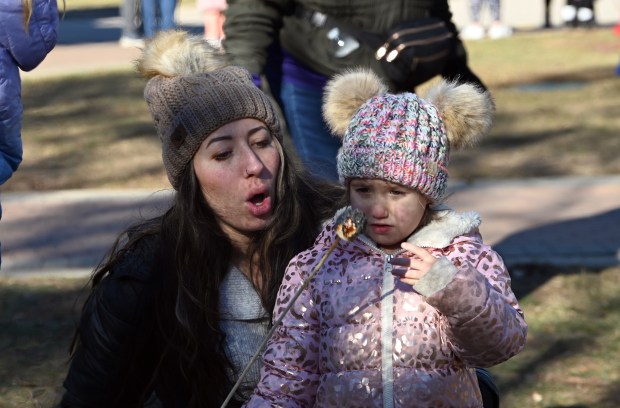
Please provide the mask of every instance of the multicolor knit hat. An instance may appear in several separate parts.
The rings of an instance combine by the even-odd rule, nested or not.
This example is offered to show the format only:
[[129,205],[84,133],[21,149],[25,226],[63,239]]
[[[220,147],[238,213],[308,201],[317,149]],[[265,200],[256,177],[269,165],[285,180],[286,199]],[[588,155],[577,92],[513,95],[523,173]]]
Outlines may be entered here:
[[450,148],[461,148],[472,145],[490,131],[494,109],[494,104],[489,94],[473,85],[442,81],[430,90],[425,101],[413,93],[389,94],[385,85],[371,70],[359,69],[346,72],[333,78],[327,85],[323,106],[323,114],[333,133],[344,139],[338,155],[337,164],[340,181],[344,183],[353,178],[372,178],[386,180],[416,189],[433,200],[440,200],[443,196],[447,185]]
[[235,120],[245,118],[254,118],[264,122],[274,136],[282,143],[282,136],[276,111],[268,96],[255,86],[248,71],[240,67],[229,65],[223,53],[209,44],[202,36],[191,36],[186,32],[178,30],[161,32],[148,43],[137,62],[138,71],[150,80],[145,87],[144,96],[150,110],[159,137],[162,143],[162,156],[167,175],[173,187],[178,190],[181,174],[207,136],[220,127]]

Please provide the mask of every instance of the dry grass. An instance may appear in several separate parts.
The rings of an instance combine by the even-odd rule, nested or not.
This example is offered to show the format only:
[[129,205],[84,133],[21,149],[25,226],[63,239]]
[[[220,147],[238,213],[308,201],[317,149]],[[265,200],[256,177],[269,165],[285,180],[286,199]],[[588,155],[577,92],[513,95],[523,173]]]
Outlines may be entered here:
[[473,68],[488,84],[496,99],[497,115],[492,135],[475,151],[457,153],[451,166],[454,176],[465,179],[491,177],[503,178],[548,176],[620,174],[620,82],[614,75],[614,69],[620,58],[620,40],[608,29],[591,30],[556,30],[522,34],[505,40],[473,42],[467,44]]
[[142,96],[144,81],[130,72],[112,72],[105,74],[74,76],[59,79],[27,82],[24,87],[25,120],[24,125],[24,163],[5,187],[9,190],[46,190],[80,188],[130,187],[157,188],[165,185],[165,177],[162,169],[160,145]]
[[0,407],[51,407],[58,399],[61,394],[61,385],[67,370],[68,349],[75,326],[81,301],[79,295],[86,282],[82,279],[16,279],[0,278],[0,347],[3,351],[0,355]]
[[529,269],[515,283],[515,291],[530,292],[520,300],[529,325],[528,341],[524,352],[507,362],[492,369],[497,379],[503,396],[502,407],[565,407],[614,408],[620,406],[620,373],[617,360],[620,350],[620,275],[620,268],[609,268],[601,271],[585,270],[567,270],[561,271],[538,267]]

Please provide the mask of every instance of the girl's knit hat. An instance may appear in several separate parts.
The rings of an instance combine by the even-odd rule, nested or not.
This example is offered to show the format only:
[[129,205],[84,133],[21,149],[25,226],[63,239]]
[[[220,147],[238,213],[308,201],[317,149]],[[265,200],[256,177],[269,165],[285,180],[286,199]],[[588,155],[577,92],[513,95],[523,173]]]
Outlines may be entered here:
[[441,200],[447,186],[449,154],[451,148],[457,149],[472,145],[481,137],[489,133],[495,106],[489,94],[473,85],[442,81],[430,89],[425,100],[412,93],[392,94],[387,92],[387,87],[376,74],[366,69],[356,69],[340,74],[328,82],[323,103],[323,114],[333,133],[344,139],[336,161],[340,180],[343,184],[353,178],[372,178],[386,180],[416,189],[434,200]]
[[172,186],[178,190],[181,174],[207,136],[225,124],[243,118],[254,118],[264,122],[274,136],[282,143],[282,136],[277,115],[272,102],[253,82],[250,73],[243,68],[229,65],[223,53],[209,44],[202,36],[192,36],[182,30],[161,32],[147,43],[137,63],[138,71],[149,80],[143,93],[150,111],[159,137],[162,143],[162,154],[164,166]]

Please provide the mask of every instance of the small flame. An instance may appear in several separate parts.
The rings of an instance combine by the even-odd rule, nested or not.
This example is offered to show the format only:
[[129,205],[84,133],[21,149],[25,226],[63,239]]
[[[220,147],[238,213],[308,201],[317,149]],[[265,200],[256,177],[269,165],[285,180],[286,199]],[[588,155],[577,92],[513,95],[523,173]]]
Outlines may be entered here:
[[347,241],[353,240],[364,228],[366,221],[365,214],[360,210],[349,207],[339,215],[337,221],[336,232],[339,237],[344,240]]

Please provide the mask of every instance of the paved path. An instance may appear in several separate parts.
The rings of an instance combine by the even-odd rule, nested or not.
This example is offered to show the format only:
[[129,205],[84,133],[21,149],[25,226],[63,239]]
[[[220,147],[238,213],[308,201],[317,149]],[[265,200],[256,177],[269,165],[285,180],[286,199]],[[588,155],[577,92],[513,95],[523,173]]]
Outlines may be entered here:
[[[453,193],[447,203],[457,210],[476,210],[483,216],[481,231],[486,241],[493,244],[509,265],[529,263],[558,265],[605,266],[617,264],[620,259],[620,176],[598,178],[568,178],[478,182],[471,184],[456,183],[449,188]],[[127,225],[162,210],[170,199],[170,192],[83,190],[37,193],[8,193],[2,195],[3,219],[0,225],[0,234],[2,238],[3,266],[0,275],[52,273],[86,273],[99,261],[117,234]]]
[[[479,210],[483,219],[481,230],[487,242],[492,243],[509,264],[531,263],[565,265],[604,266],[620,263],[620,176],[598,178],[570,178],[475,182],[471,184],[454,183],[450,189],[455,192],[448,203],[458,210]],[[2,193],[3,218],[0,224],[0,239],[2,243],[2,267],[0,275],[65,274],[87,274],[101,258],[115,237],[125,226],[141,217],[153,214],[165,206],[170,196],[169,192],[80,190],[37,193]],[[67,17],[61,24],[61,43],[35,71],[25,74],[24,78],[37,78],[59,74],[128,67],[138,54],[138,50],[121,48],[118,44],[120,21],[115,11],[109,11],[85,18]],[[542,18],[531,24],[531,16],[542,1],[524,0],[518,3],[522,11],[510,9],[508,23],[516,27],[536,26],[541,24]],[[199,15],[191,7],[179,10],[179,19],[183,27],[199,32],[201,28]],[[596,13],[606,22],[616,21],[614,4],[608,0],[598,0]],[[466,23],[465,0],[451,1],[457,22]],[[552,12],[552,21],[557,21],[557,4]],[[525,2],[534,7],[527,9]],[[508,1],[506,8],[512,7]]]

